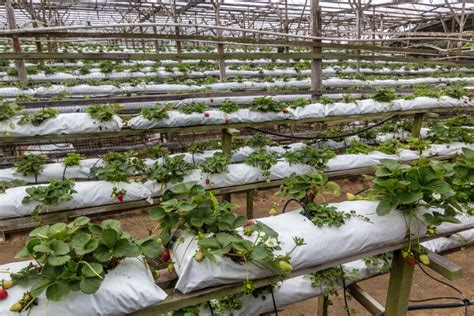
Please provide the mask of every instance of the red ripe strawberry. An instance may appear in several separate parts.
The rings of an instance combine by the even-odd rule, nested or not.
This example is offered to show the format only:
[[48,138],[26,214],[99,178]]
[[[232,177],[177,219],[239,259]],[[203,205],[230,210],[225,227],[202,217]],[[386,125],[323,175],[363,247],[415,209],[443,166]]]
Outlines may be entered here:
[[287,113],[290,111],[286,108],[282,110],[283,113]]
[[117,195],[117,199],[121,202],[123,202],[124,197],[123,193],[118,193]]
[[210,184],[210,179],[206,178],[205,180],[205,184],[208,185]]
[[409,265],[415,265],[416,263],[416,262],[415,258],[410,256],[410,257],[407,258],[407,261]]
[[211,115],[207,112],[205,112],[204,115],[205,117],[209,117]]
[[245,227],[250,226],[254,224],[254,221],[251,219],[249,219],[246,224]]
[[161,259],[165,262],[169,261],[170,259],[170,252],[168,250],[164,250],[161,255]]
[[8,297],[8,293],[6,289],[2,288],[0,288],[0,300],[4,300]]

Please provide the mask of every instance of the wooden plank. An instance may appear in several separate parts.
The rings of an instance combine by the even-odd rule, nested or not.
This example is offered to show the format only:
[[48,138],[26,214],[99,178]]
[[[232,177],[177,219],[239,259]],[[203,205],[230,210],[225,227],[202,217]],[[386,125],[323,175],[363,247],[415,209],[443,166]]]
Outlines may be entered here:
[[358,284],[354,283],[348,287],[348,291],[354,299],[362,305],[369,313],[373,315],[377,315],[384,312],[385,308],[375,299],[369,294],[362,289]]
[[[282,59],[286,60],[293,59],[339,59],[343,60],[352,59],[354,55],[343,53],[324,53],[320,54],[308,53],[289,53],[255,52],[244,53],[242,52],[226,52],[223,56],[217,53],[183,53],[185,54],[169,53],[154,54],[146,53],[11,53],[8,52],[4,53],[0,53],[0,59],[7,59],[11,60],[24,59],[36,59],[40,60],[51,59],[76,60],[78,59],[91,60],[176,60],[180,61],[193,59],[212,60],[219,60],[220,58],[229,59],[259,59],[263,58],[272,59]],[[413,57],[409,57],[369,55],[361,55],[360,58],[369,61],[392,61],[436,65],[474,64],[474,60],[462,60],[462,62],[451,61],[429,60],[425,58]]]
[[[129,32],[128,33],[106,32],[95,33],[89,32],[51,32],[37,31],[33,32],[29,31],[16,34],[16,36],[30,38],[34,35],[36,37],[46,37],[53,33],[56,38],[89,38],[112,39],[125,39],[140,38],[152,40],[182,40],[192,42],[208,42],[213,43],[218,41],[215,37],[211,36],[179,34],[145,34]],[[413,48],[386,46],[378,46],[363,44],[348,44],[321,42],[319,47],[334,49],[354,49],[372,51],[397,53],[404,53],[433,56],[445,56],[444,52],[433,49],[425,48]],[[289,40],[278,38],[272,39],[245,37],[223,37],[219,40],[224,43],[250,44],[270,46],[311,47],[314,45],[312,41],[301,39]],[[0,37],[9,37],[13,35],[0,34]],[[463,52],[463,56],[465,55],[470,56],[469,52]]]
[[459,279],[463,277],[463,268],[455,263],[446,258],[423,247],[425,253],[427,253],[430,260],[430,264],[427,267],[436,272],[444,277],[449,280],[455,280]]
[[105,137],[118,137],[159,133],[201,132],[225,128],[230,129],[230,128],[261,127],[283,124],[302,123],[329,122],[351,122],[355,120],[371,120],[385,118],[391,115],[397,115],[401,116],[408,115],[413,115],[417,113],[435,112],[439,113],[460,112],[471,109],[463,107],[457,108],[443,108],[421,109],[405,111],[398,111],[352,115],[344,115],[315,118],[311,118],[299,120],[278,120],[263,122],[234,123],[213,125],[203,125],[180,127],[159,128],[142,130],[133,130],[129,128],[124,128],[118,132],[81,133],[77,134],[46,135],[42,136],[24,136],[18,137],[4,136],[0,136],[0,145],[17,143],[26,144],[38,144],[42,141],[47,142],[57,141],[63,142],[74,141],[80,139],[85,139]]
[[398,249],[399,250],[394,251],[387,295],[385,315],[388,316],[402,316],[406,315],[411,289],[414,270],[414,265],[410,265],[404,257],[403,259],[402,251]]

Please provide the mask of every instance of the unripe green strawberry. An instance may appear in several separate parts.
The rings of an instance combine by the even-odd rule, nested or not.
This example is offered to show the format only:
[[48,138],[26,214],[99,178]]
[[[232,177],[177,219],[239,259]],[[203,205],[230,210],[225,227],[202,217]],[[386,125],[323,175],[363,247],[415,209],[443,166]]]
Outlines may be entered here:
[[291,272],[293,268],[292,265],[285,261],[281,260],[279,263],[279,266],[280,270],[284,271],[285,272]]
[[197,252],[196,252],[194,256],[195,260],[199,262],[203,260],[205,256],[203,252],[199,251]]
[[424,265],[428,265],[430,264],[430,260],[428,255],[426,254],[421,254],[419,257],[420,262],[424,264]]
[[169,273],[173,273],[174,271],[174,266],[171,262],[169,265],[168,263],[167,269]]
[[10,308],[10,311],[13,312],[21,312],[21,311],[23,308],[22,304],[21,304],[17,302],[18,303],[14,303]]
[[2,280],[0,286],[5,289],[8,289],[12,287],[13,286],[13,282],[10,280]]

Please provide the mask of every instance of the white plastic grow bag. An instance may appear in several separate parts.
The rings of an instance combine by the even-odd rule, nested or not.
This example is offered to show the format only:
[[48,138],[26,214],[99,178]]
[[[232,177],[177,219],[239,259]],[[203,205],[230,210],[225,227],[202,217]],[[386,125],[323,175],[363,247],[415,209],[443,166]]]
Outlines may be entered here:
[[[111,195],[114,184],[103,181],[91,181],[87,182],[76,182],[74,188],[77,192],[72,195],[74,199],[62,203],[58,206],[54,206],[49,207],[49,211],[60,211],[120,203],[117,199],[112,199]],[[23,198],[28,195],[25,190],[29,187],[35,187],[33,186],[24,186],[12,188],[7,190],[2,194],[0,194],[0,219],[12,218],[30,215],[38,204],[37,202],[33,201],[25,205],[22,204]],[[147,200],[151,202],[151,193],[143,184],[137,183],[116,183],[115,187],[126,190],[123,202],[137,201],[142,200]],[[37,185],[41,187],[46,185]]]
[[[86,159],[81,161],[79,166],[73,166],[65,168],[62,163],[55,163],[45,164],[43,170],[37,177],[38,183],[46,182],[52,179],[62,180],[64,174],[65,178],[74,179],[89,179],[90,168],[94,166],[98,166],[102,165],[102,160],[98,159]],[[24,176],[20,174],[16,173],[14,168],[7,168],[5,169],[0,169],[0,181],[10,181],[14,179],[22,180],[28,183],[35,183],[35,176]]]
[[[263,218],[257,220],[267,225],[279,233],[278,239],[281,243],[282,250],[276,253],[281,254],[291,250],[294,245],[293,237],[299,237],[304,238],[306,245],[296,248],[292,255],[291,263],[294,270],[299,270],[341,258],[345,258],[357,253],[374,249],[383,245],[398,242],[404,240],[407,230],[405,218],[400,212],[394,211],[385,216],[378,216],[374,213],[378,203],[370,201],[346,201],[346,202],[330,204],[345,212],[353,210],[359,214],[369,217],[371,224],[358,218],[350,218],[343,227],[339,228],[330,227],[318,228],[309,220],[297,211],[290,212],[276,216]],[[245,265],[236,264],[229,258],[218,256],[215,263],[207,259],[198,263],[193,257],[198,247],[196,237],[186,232],[182,232],[184,243],[176,243],[172,246],[171,255],[179,278],[175,288],[185,294],[203,288],[245,280],[246,278],[253,279],[271,275],[270,271],[261,269],[251,264]],[[411,232],[423,235],[427,232],[423,224],[417,228],[414,224]],[[340,246],[332,252],[325,251],[329,245],[338,244]]]
[[[63,301],[59,302],[48,301],[44,292],[38,298],[38,305],[33,307],[30,311],[21,314],[32,316],[55,315],[72,315],[79,316],[102,315],[124,315],[147,307],[162,301],[167,297],[166,293],[156,285],[150,272],[140,260],[136,258],[126,258],[114,269],[110,271],[105,277],[99,289],[96,293],[90,295],[79,292],[71,292]],[[5,316],[10,315],[12,316],[20,314],[9,311],[9,308],[21,298],[24,292],[28,291],[34,283],[30,282],[25,285],[16,285],[8,290],[9,294],[7,299],[3,300],[0,306],[0,315]],[[16,272],[30,263],[30,261],[23,261],[2,265],[0,267],[1,271],[7,271]],[[0,272],[0,279],[8,279],[10,275]]]
[[118,116],[114,116],[110,121],[102,122],[92,118],[86,113],[67,113],[63,114],[59,114],[56,118],[47,119],[38,126],[34,126],[30,124],[19,125],[20,117],[15,117],[6,121],[0,122],[0,132],[3,136],[8,133],[12,136],[25,136],[48,135],[73,134],[78,133],[111,132],[120,131],[122,127],[122,119]]

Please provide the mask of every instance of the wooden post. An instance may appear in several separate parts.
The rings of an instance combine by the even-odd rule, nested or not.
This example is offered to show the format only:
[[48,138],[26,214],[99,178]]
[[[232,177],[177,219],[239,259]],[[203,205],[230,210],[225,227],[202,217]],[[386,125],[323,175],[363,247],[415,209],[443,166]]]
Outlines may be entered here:
[[[322,62],[321,58],[312,58],[311,61],[311,101],[315,102],[319,99],[321,95],[322,83]],[[319,6],[319,0],[311,0],[311,36],[321,36],[321,10]],[[314,45],[312,48],[312,54],[322,54],[321,41],[319,40],[313,40]]]
[[[43,53],[42,44],[39,38],[37,37],[35,37],[35,42],[37,53]],[[38,24],[36,20],[35,19],[32,23],[33,28],[37,28],[38,26]],[[43,59],[38,60],[38,61],[40,65],[44,66],[45,63]]]
[[[146,47],[144,38],[141,38],[141,43],[142,49],[145,54],[146,51]],[[139,29],[141,34],[144,35],[144,30],[142,26],[141,25]]]
[[[159,53],[159,49],[160,45],[158,40],[155,40],[154,43],[155,43],[155,47],[156,53]],[[153,22],[156,23],[156,10],[153,3]],[[158,34],[157,30],[157,26],[153,26],[153,32],[156,36],[157,32]]]
[[[288,11],[288,0],[285,0],[284,4],[285,6],[285,12],[284,27],[283,31],[288,34],[289,32],[289,28]],[[285,49],[285,53],[289,53],[289,46],[285,46],[284,51]],[[285,37],[285,40],[287,41],[290,39],[287,37]],[[289,60],[288,61],[289,63]]]
[[[174,23],[178,23],[179,22],[177,9],[176,6],[176,0],[174,0],[173,3],[173,12],[172,10],[173,15]],[[176,49],[178,54],[181,54],[182,52],[182,46],[181,41],[177,40],[176,41]],[[178,38],[180,34],[180,30],[179,26],[175,26],[175,33]],[[178,62],[180,62],[179,59]]]
[[[28,82],[27,74],[25,66],[24,60],[19,60],[18,58],[15,62],[21,87],[24,88],[27,86]],[[13,9],[11,0],[7,0],[5,6],[9,29],[15,29],[16,25],[15,14]],[[13,48],[15,53],[20,53],[22,52],[19,38],[16,36],[12,36]]]
[[317,316],[328,316],[328,311],[329,301],[328,296],[324,295],[318,297],[318,305]]
[[[219,61],[218,59],[219,68],[219,76],[220,82],[226,82],[225,65],[224,48],[224,44],[220,42],[220,41],[222,37],[222,32],[221,28],[216,30],[217,44],[217,51],[219,55]],[[217,1],[213,2],[215,10],[215,16],[216,26],[221,26],[220,15],[220,8],[221,0],[215,0]]]
[[246,215],[248,219],[253,219],[254,217],[254,206],[253,201],[254,199],[255,189],[251,189],[247,191],[246,192]]
[[[223,129],[222,132],[221,140],[222,146],[222,151],[230,158],[232,158],[232,135],[238,133],[239,133],[239,131],[235,129]],[[222,200],[226,201],[231,202],[231,196],[232,195],[229,193],[223,194]]]
[[420,137],[420,133],[423,121],[424,114],[422,113],[416,113],[414,117],[414,121],[411,133],[411,137],[415,138],[419,138]]
[[403,256],[401,250],[394,251],[387,296],[385,311],[385,316],[403,316],[407,314],[408,301],[410,295],[414,270],[414,265],[410,265]]
[[[356,4],[356,8],[355,12],[356,18],[356,35],[357,39],[361,39],[362,19],[361,0],[358,0]],[[361,53],[360,49],[356,49],[356,60],[357,74],[361,73],[360,72],[360,57]],[[361,44],[358,41],[357,44]]]

